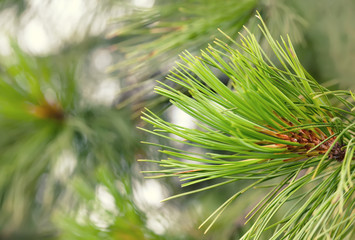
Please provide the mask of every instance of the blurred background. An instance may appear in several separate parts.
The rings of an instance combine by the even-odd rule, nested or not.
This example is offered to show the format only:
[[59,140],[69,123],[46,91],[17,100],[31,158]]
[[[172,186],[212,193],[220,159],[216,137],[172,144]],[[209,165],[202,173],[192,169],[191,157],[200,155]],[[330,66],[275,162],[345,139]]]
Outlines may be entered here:
[[[177,109],[169,106],[168,100],[154,94],[153,89],[157,80],[163,81],[178,59],[178,54],[187,49],[196,55],[217,37],[224,38],[217,28],[236,39],[244,24],[252,31],[257,30],[256,9],[260,12],[274,36],[289,34],[297,50],[300,60],[315,79],[330,88],[354,89],[355,39],[354,22],[355,2],[351,0],[294,1],[280,0],[226,0],[222,2],[210,0],[0,0],[0,239],[216,239],[238,239],[246,231],[245,216],[263,196],[265,190],[256,190],[235,201],[205,236],[198,226],[222,203],[246,183],[241,183],[161,203],[166,197],[189,190],[194,187],[181,188],[178,179],[144,179],[141,171],[157,169],[156,165],[135,161],[139,159],[160,159],[164,157],[157,151],[159,147],[141,144],[141,141],[175,145],[139,131],[136,126],[148,128],[140,119],[140,113],[147,107],[174,123],[194,128],[193,120]],[[229,80],[220,75],[222,81]]]

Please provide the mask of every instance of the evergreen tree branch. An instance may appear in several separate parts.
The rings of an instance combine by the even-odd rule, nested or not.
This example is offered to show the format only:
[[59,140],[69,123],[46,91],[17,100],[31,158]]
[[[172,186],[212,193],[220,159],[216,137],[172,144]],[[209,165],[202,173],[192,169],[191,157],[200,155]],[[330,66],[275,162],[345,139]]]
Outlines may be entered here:
[[[182,87],[184,91],[174,89],[167,83],[162,83],[156,88],[156,92],[170,99],[171,103],[195,118],[198,125],[196,129],[185,128],[165,121],[150,111],[145,112],[142,118],[156,128],[151,133],[170,140],[174,138],[164,134],[173,134],[184,139],[184,144],[205,149],[205,154],[196,155],[192,152],[169,147],[162,151],[171,157],[158,162],[163,167],[158,176],[177,176],[184,182],[183,187],[215,179],[222,181],[203,188],[180,194],[169,199],[209,189],[244,179],[252,180],[250,185],[232,196],[217,209],[201,226],[210,222],[209,229],[230,203],[244,192],[265,182],[275,179],[281,179],[280,183],[275,186],[271,194],[266,197],[253,215],[254,223],[242,239],[260,239],[265,229],[275,229],[271,239],[316,239],[322,236],[329,236],[333,239],[343,239],[350,236],[354,222],[353,211],[354,173],[354,125],[353,101],[346,99],[341,95],[354,95],[349,91],[331,91],[320,85],[308,74],[299,61],[289,38],[275,41],[258,13],[261,24],[260,29],[274,54],[270,57],[262,48],[253,34],[246,29],[247,35],[242,35],[239,43],[227,37],[234,45],[233,47],[218,39],[197,58],[188,52],[184,52],[181,57],[182,61],[166,79]],[[278,223],[272,225],[272,218],[284,208],[296,201],[296,207],[291,208]],[[227,86],[217,78],[221,73],[231,80]],[[338,102],[341,107],[333,106],[332,102]]]

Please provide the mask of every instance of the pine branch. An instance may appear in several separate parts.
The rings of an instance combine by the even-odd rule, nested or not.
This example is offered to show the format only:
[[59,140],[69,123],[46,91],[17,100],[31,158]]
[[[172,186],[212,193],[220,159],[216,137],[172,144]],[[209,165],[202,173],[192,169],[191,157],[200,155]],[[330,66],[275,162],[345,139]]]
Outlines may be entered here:
[[[258,13],[261,23],[260,29],[273,52],[272,56],[267,55],[251,32],[241,36],[240,44],[226,35],[226,38],[235,45],[231,46],[216,38],[214,45],[201,52],[201,57],[196,57],[185,51],[181,57],[182,61],[168,77],[168,83],[160,83],[155,92],[170,99],[173,104],[195,118],[199,129],[189,129],[165,121],[150,111],[144,114],[143,119],[155,127],[151,134],[172,140],[171,133],[184,139],[184,144],[205,149],[205,153],[201,155],[168,146],[163,152],[171,157],[159,161],[163,169],[158,172],[158,177],[179,177],[183,187],[214,179],[221,182],[175,196],[168,199],[217,187],[244,179],[251,180],[251,184],[232,196],[215,211],[201,226],[207,226],[207,231],[231,202],[248,190],[274,179],[283,179],[258,206],[253,214],[254,223],[242,239],[259,239],[266,229],[275,229],[271,239],[315,239],[327,236],[332,239],[343,239],[350,236],[354,221],[354,162],[354,102],[343,98],[342,94],[353,96],[351,91],[331,91],[319,85],[303,68],[288,37],[280,42],[273,39],[268,29]],[[278,223],[273,224],[271,219],[285,207],[295,203]],[[218,79],[220,73],[230,78],[230,83],[226,85]],[[182,87],[184,91],[177,90],[169,86],[171,81]]]
[[[131,167],[138,144],[133,130],[133,125],[127,117],[128,111],[119,111],[108,107],[85,104],[78,83],[76,66],[72,64],[73,56],[69,62],[64,55],[55,57],[39,58],[30,57],[19,49],[15,48],[10,60],[1,66],[0,89],[0,127],[1,131],[0,146],[0,221],[1,236],[14,237],[29,230],[28,236],[32,233],[55,235],[58,230],[50,220],[52,212],[58,210],[58,204],[68,205],[69,211],[78,207],[74,203],[77,197],[70,189],[69,179],[78,178],[92,187],[91,192],[95,194],[96,179],[92,177],[99,166],[105,165],[123,178],[127,177],[127,173],[135,174]],[[127,200],[126,205],[134,204]],[[79,54],[76,59],[80,59]]]

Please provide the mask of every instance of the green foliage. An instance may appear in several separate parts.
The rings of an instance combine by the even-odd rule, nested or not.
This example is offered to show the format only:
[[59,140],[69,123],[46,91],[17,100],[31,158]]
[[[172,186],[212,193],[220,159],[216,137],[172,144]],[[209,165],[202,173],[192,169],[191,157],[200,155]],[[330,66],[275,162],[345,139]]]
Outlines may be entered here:
[[143,78],[155,77],[166,74],[172,62],[176,60],[176,56],[186,49],[192,52],[197,52],[203,48],[217,36],[221,35],[215,30],[219,28],[232,37],[237,36],[238,32],[242,30],[244,25],[250,25],[253,29],[254,21],[253,14],[256,9],[260,10],[262,15],[271,26],[272,32],[277,34],[284,33],[290,33],[295,41],[302,42],[304,28],[306,24],[304,20],[297,12],[294,6],[283,0],[228,0],[223,3],[211,0],[183,0],[181,1],[155,1],[153,8],[144,8],[132,7],[131,11],[122,17],[113,20],[119,27],[108,34],[108,38],[113,38],[114,44],[111,48],[124,55],[123,60],[110,67],[110,71],[119,70],[118,74],[126,74]]
[[[118,37],[117,50],[124,53],[126,56],[125,62],[120,62],[111,68],[124,71],[128,66],[132,68],[130,74],[137,74],[137,70],[145,77],[149,76],[158,72],[161,67],[157,62],[161,63],[168,60],[177,55],[184,49],[199,50],[201,46],[207,44],[214,36],[218,27],[222,28],[229,32],[236,33],[249,19],[257,3],[255,0],[242,0],[237,3],[233,0],[224,1],[224,5],[212,0],[196,1],[185,0],[187,1],[165,1],[156,4],[155,8],[147,9],[139,9],[134,11],[123,18],[118,19],[123,26],[109,34],[110,37]],[[144,70],[148,70],[148,74],[144,74]]]
[[[79,204],[76,208],[72,209],[70,214],[64,214],[59,212],[54,219],[63,231],[59,239],[121,239],[125,240],[144,239],[163,239],[147,228],[144,213],[139,210],[133,203],[132,187],[129,178],[121,176],[115,176],[109,168],[102,166],[97,168],[95,174],[96,190],[102,191],[92,191],[92,187],[81,178],[74,179],[74,184],[75,192],[79,193]],[[99,199],[98,197],[104,197],[111,196],[113,201],[111,206]]]
[[[191,0],[173,1],[165,0],[163,1],[155,1],[153,8],[139,8],[133,6],[127,14],[114,20],[118,27],[108,34],[114,43],[111,48],[120,56],[116,64],[110,66],[109,71],[114,71],[124,79],[122,92],[130,94],[134,92],[135,97],[127,99],[124,103],[132,103],[132,109],[138,116],[144,107],[160,107],[167,99],[155,96],[152,92],[155,85],[151,80],[164,79],[182,51],[187,50],[195,55],[216,37],[223,36],[216,30],[220,28],[231,37],[236,37],[246,24],[251,29],[256,28],[256,22],[252,16],[256,9],[260,10],[261,15],[265,17],[265,21],[270,23],[272,34],[289,33],[297,43],[302,42],[306,23],[293,6],[283,0],[270,1],[266,0],[226,0],[221,5],[219,1],[207,0]],[[121,107],[122,103],[118,101],[117,108]],[[180,88],[176,84],[174,88]]]
[[[54,98],[59,97],[66,100],[75,90],[70,84],[73,78],[67,78],[67,84],[58,82],[50,81],[51,77],[56,81],[55,77],[51,76],[46,64],[41,65],[17,51],[17,56],[9,66],[3,66],[0,91],[0,126],[2,130],[3,137],[0,144],[1,152],[1,219],[2,227],[7,226],[7,231],[11,231],[18,226],[27,215],[29,209],[38,207],[38,202],[33,201],[40,183],[42,174],[48,170],[48,163],[50,158],[59,154],[63,145],[67,144],[68,132],[59,130],[63,127],[64,110],[59,106],[57,102],[50,103],[46,100],[45,91]],[[51,85],[56,83],[60,85],[57,97]],[[66,88],[68,91],[61,91],[61,87]],[[64,78],[65,73],[60,73]]]
[[[131,168],[135,152],[138,148],[136,137],[132,122],[126,117],[128,113],[124,110],[119,111],[105,106],[94,106],[83,102],[77,79],[77,67],[61,58],[33,58],[25,55],[20,50],[16,50],[16,56],[9,60],[7,66],[3,66],[0,82],[0,128],[4,137],[0,138],[0,157],[1,161],[0,176],[0,210],[0,226],[3,237],[10,236],[22,233],[38,232],[39,236],[44,235],[52,236],[57,234],[57,230],[51,222],[51,214],[61,205],[69,205],[69,211],[78,207],[75,202],[79,201],[74,190],[70,190],[71,178],[79,179],[83,183],[82,188],[86,185],[89,192],[95,193],[95,188],[98,180],[96,176],[97,168],[103,165],[110,169],[116,175],[130,184],[130,178],[134,176]],[[121,200],[127,205],[133,204],[129,199]]]
[[[214,38],[218,27],[222,28],[229,33],[234,35],[247,23],[257,4],[257,0],[242,0],[237,2],[233,0],[228,0],[221,4],[217,1],[211,0],[195,1],[185,0],[183,1],[157,1],[153,8],[145,9],[133,8],[131,13],[119,18],[115,22],[119,23],[119,27],[108,35],[116,43],[111,46],[122,58],[115,64],[110,67],[108,71],[116,71],[118,75],[125,79],[123,92],[129,92],[135,91],[135,97],[125,100],[133,104],[131,105],[136,117],[141,112],[144,107],[160,106],[167,100],[152,94],[155,84],[148,79],[161,79],[165,77],[174,61],[176,60],[176,56],[186,49],[196,52],[203,47]],[[122,104],[120,103],[116,105],[119,109]]]
[[[241,35],[241,43],[235,42],[227,36],[228,40],[234,42],[235,48],[216,38],[214,45],[201,52],[201,57],[195,57],[186,51],[181,57],[183,62],[167,77],[168,81],[183,87],[183,91],[176,90],[165,83],[155,89],[157,93],[171,99],[171,103],[195,118],[197,129],[189,129],[165,121],[150,111],[142,118],[155,127],[154,131],[147,131],[166,139],[177,141],[189,146],[205,149],[205,154],[162,145],[162,152],[171,157],[159,161],[153,160],[142,160],[157,163],[164,168],[158,171],[148,171],[148,173],[160,173],[151,177],[179,177],[183,187],[205,182],[207,186],[168,198],[170,199],[245,180],[249,182],[248,186],[234,194],[206,219],[201,227],[209,223],[206,232],[233,200],[254,187],[271,187],[270,191],[255,207],[248,216],[254,220],[253,224],[242,239],[260,239],[264,231],[270,229],[274,230],[271,239],[316,239],[320,238],[339,239],[351,239],[355,217],[353,213],[354,209],[354,129],[354,99],[351,91],[331,91],[319,85],[305,70],[299,61],[289,38],[280,42],[274,40],[263,22],[261,30],[274,56],[267,55],[253,34],[247,31],[247,35]],[[230,81],[226,86],[219,79],[220,74],[227,76]],[[285,214],[280,221],[273,222],[276,213]],[[170,134],[178,136],[184,140],[176,140]]]
[[[211,209],[218,208],[202,226],[207,230],[214,226],[203,239],[236,239],[245,233],[244,239],[353,239],[354,208],[353,177],[354,94],[349,91],[331,91],[317,84],[299,63],[289,39],[278,45],[266,30],[267,45],[263,35],[255,31],[254,10],[259,9],[272,34],[289,33],[303,63],[320,82],[335,77],[347,80],[352,85],[352,16],[353,2],[348,0],[319,2],[275,0],[227,0],[222,2],[209,0],[155,0],[153,8],[138,8],[131,5],[135,1],[105,0],[84,14],[80,25],[72,36],[61,40],[52,57],[32,58],[16,49],[14,55],[1,59],[0,74],[0,219],[0,239],[201,239],[202,231],[197,230],[196,224],[209,215]],[[171,192],[187,191],[174,197],[188,195],[167,203],[159,208],[139,209],[132,190],[139,179],[134,159],[138,155],[154,158],[138,146],[134,120],[144,106],[156,106],[161,112],[168,97],[173,103],[196,118],[198,129],[187,129],[164,121],[162,116],[148,112],[145,119],[157,127],[155,134],[162,137],[163,153],[171,156],[166,160],[154,161],[165,167],[158,177],[173,176],[172,182],[164,182]],[[96,57],[95,47],[111,44],[113,59],[119,62],[109,69],[117,71],[123,91],[113,104],[120,110],[90,102],[84,92],[104,77],[91,69],[92,59]],[[10,12],[15,11],[18,16],[13,22],[22,23],[9,31],[21,33],[13,39],[20,39],[33,17],[37,26],[41,26],[41,13],[50,14],[46,8],[52,5],[50,0],[37,4],[21,0],[16,1],[2,0],[0,4],[5,26]],[[108,35],[114,39],[105,40],[93,33],[105,16],[111,16],[113,11],[124,16],[114,21],[119,27]],[[177,57],[184,49],[188,49],[175,72],[157,88],[160,98],[152,94],[153,78],[163,79]],[[148,227],[153,214],[163,217],[168,212],[164,232],[161,237]],[[198,58],[193,56],[215,38],[222,36],[216,28],[222,29],[229,36],[223,41],[218,40]],[[174,180],[179,176],[186,188],[175,190]],[[240,44],[233,42],[239,30],[246,35]],[[259,201],[246,220],[239,216]],[[171,146],[169,141],[177,141],[170,135],[175,134],[185,139]],[[216,207],[229,193],[230,197],[220,208]],[[241,28],[246,24],[255,36]],[[133,113],[125,109],[130,102]],[[88,5],[92,6],[98,1],[89,1]],[[193,198],[189,193],[200,192]],[[202,191],[216,187],[213,191]]]

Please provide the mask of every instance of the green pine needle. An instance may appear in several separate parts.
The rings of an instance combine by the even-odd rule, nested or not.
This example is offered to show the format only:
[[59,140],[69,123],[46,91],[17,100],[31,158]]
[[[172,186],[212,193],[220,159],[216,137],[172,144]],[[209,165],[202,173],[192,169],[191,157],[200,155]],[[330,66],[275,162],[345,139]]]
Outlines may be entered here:
[[[185,51],[181,57],[182,61],[167,79],[183,87],[185,91],[177,90],[162,82],[155,92],[171,99],[173,104],[196,119],[197,129],[190,129],[167,122],[150,111],[144,113],[143,119],[156,128],[149,133],[190,146],[206,149],[204,154],[198,154],[169,146],[163,152],[171,157],[158,162],[164,168],[156,173],[160,176],[177,177],[187,186],[214,179],[219,180],[206,187],[168,198],[169,199],[217,187],[237,181],[247,179],[251,182],[249,186],[232,196],[207,218],[200,227],[207,225],[206,232],[233,200],[241,196],[244,192],[274,179],[279,179],[279,184],[275,185],[271,191],[250,213],[254,223],[242,239],[259,239],[265,230],[274,229],[271,239],[344,239],[350,237],[355,220],[354,211],[354,148],[355,128],[354,117],[354,94],[350,91],[331,91],[317,83],[303,68],[288,37],[279,41],[274,40],[258,13],[261,23],[260,29],[272,50],[273,55],[267,55],[253,34],[246,29],[247,35],[240,35],[240,43],[233,41],[233,47],[216,38],[214,45],[201,52],[201,57],[196,57]],[[273,224],[272,219],[289,202],[293,204],[279,222]],[[227,86],[218,79],[219,74],[223,74],[231,80]],[[173,134],[184,139],[183,141],[173,138],[168,134]]]

